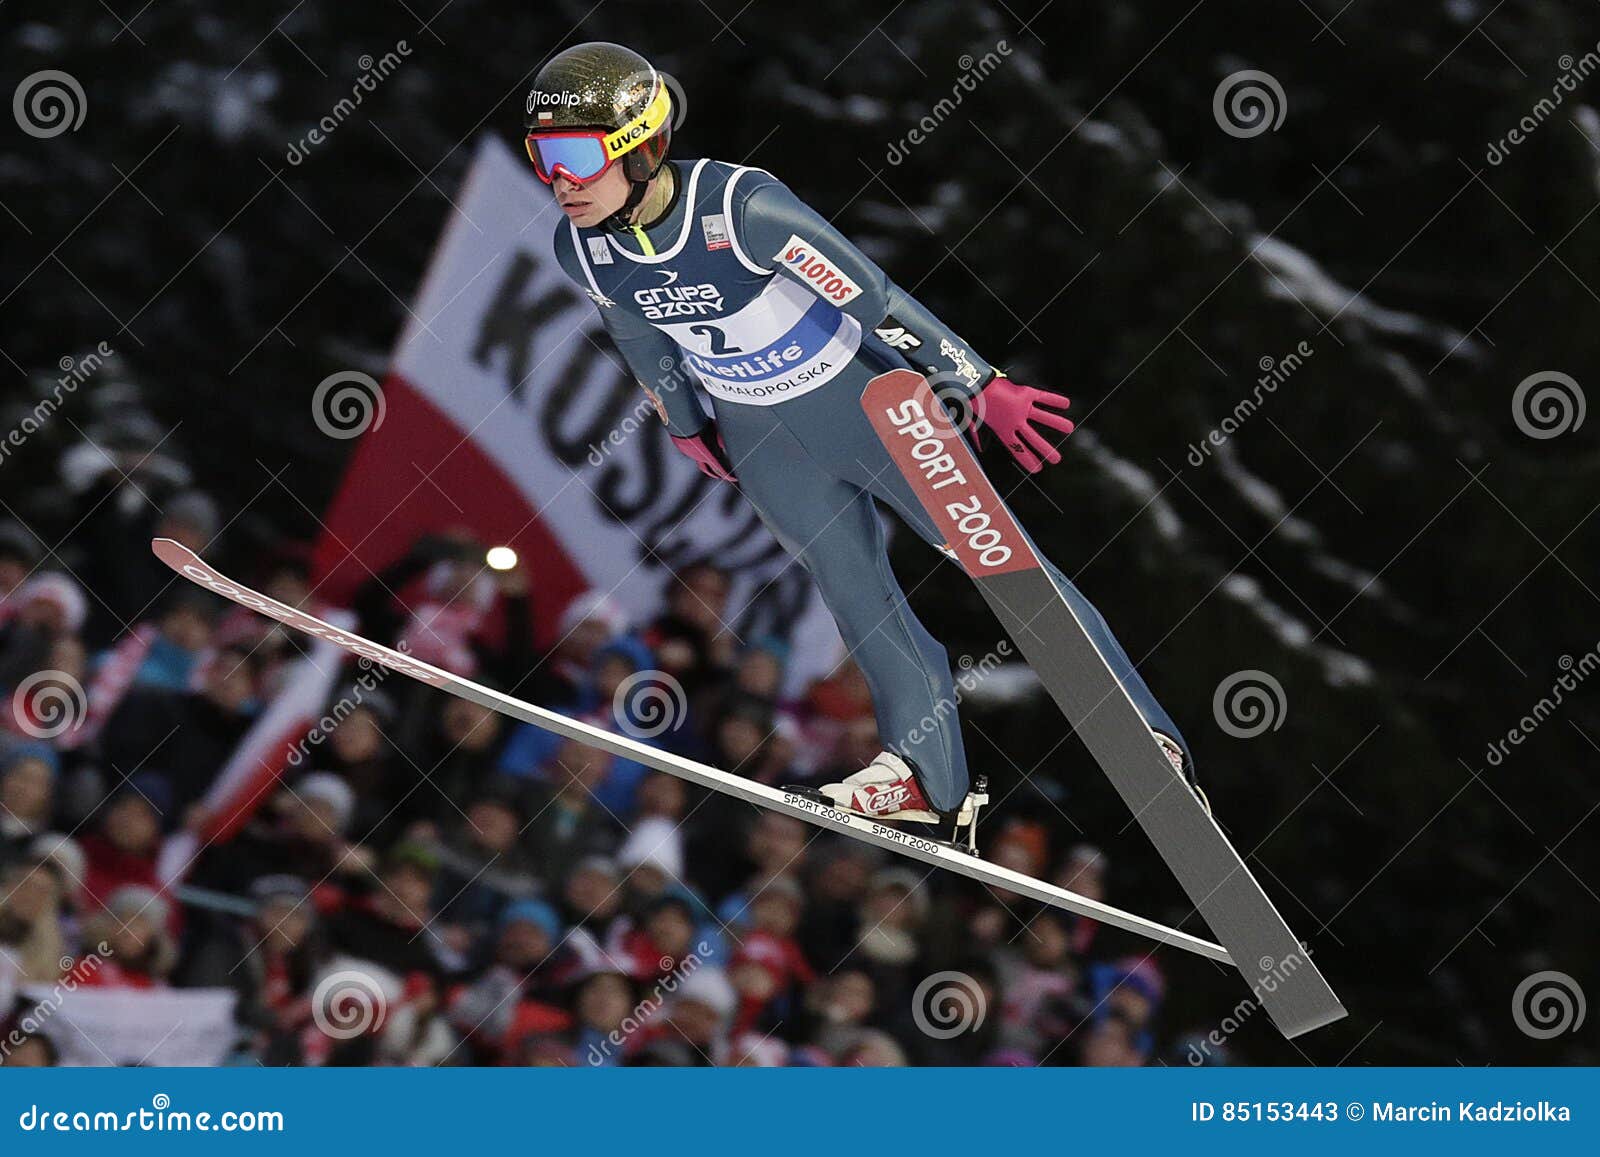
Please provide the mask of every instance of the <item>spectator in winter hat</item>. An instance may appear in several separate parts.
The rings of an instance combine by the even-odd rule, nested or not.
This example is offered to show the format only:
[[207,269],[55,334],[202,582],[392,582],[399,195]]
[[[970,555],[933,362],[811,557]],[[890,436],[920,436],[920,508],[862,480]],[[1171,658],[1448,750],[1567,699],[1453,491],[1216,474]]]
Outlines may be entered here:
[[531,1033],[567,1027],[569,1016],[559,1007],[566,987],[581,973],[582,963],[563,942],[561,921],[554,907],[542,900],[525,898],[509,905],[501,917],[492,963],[474,982],[455,995],[448,1013],[450,1022],[481,1061],[495,1064],[511,1060],[519,1039]]
[[781,696],[785,669],[790,653],[789,645],[774,636],[766,636],[755,641],[741,652],[735,674],[734,682],[738,692],[765,700],[776,706]]
[[22,855],[35,838],[50,827],[54,802],[54,784],[58,763],[54,750],[46,743],[27,743],[12,749],[0,763],[0,864]]
[[805,854],[812,838],[804,823],[791,817],[763,810],[750,822],[744,846],[750,870],[741,887],[729,892],[716,911],[720,922],[737,932],[751,921],[751,899],[760,894],[763,886],[775,877],[787,873],[798,873],[806,866]]
[[603,646],[626,630],[626,620],[620,608],[603,592],[591,591],[577,596],[568,602],[557,623],[558,642],[535,668],[529,680],[528,694],[536,703],[567,710],[582,710],[593,705],[590,683],[595,656]]
[[[43,859],[29,858],[14,861],[0,871],[0,954],[8,956],[17,982],[52,983],[60,977],[67,944],[60,916],[64,890],[60,878]],[[10,1010],[0,1007],[0,1023]]]
[[296,1063],[302,1058],[301,1039],[316,1030],[311,1015],[312,986],[321,945],[317,933],[317,912],[310,900],[311,886],[306,880],[292,875],[260,877],[250,888],[250,897],[259,907],[249,927],[247,951],[234,954],[227,970],[247,986],[246,1006],[254,1015],[248,1021],[263,1031],[263,1063]]
[[1074,1036],[1079,1043],[1080,1064],[1092,1067],[1141,1067],[1147,1063],[1148,1057],[1135,1042],[1136,1034],[1125,1021],[1118,1017],[1108,1016],[1094,1021],[1089,1027]]
[[319,764],[336,773],[355,790],[357,803],[351,827],[365,839],[393,840],[403,825],[396,807],[414,781],[414,774],[387,733],[399,715],[394,700],[383,691],[347,687],[327,711],[338,719],[317,756]]
[[696,1065],[714,1065],[720,1062],[726,1050],[727,1035],[738,1001],[737,993],[721,968],[703,965],[680,980],[666,1010],[667,1024],[661,1033],[676,1032],[697,1051]]
[[684,855],[681,828],[673,820],[654,815],[640,821],[633,829],[617,853],[617,861],[622,868],[630,871],[630,892],[639,896],[656,896],[683,877]]
[[62,891],[64,913],[76,910],[78,897],[87,872],[87,858],[80,844],[69,836],[56,832],[48,832],[37,837],[30,846],[28,855],[56,872]]
[[862,1032],[856,1042],[839,1057],[840,1066],[859,1067],[904,1067],[909,1063],[905,1052],[894,1038],[879,1030],[871,1029]]
[[28,579],[4,603],[7,613],[0,625],[0,690],[8,692],[36,672],[47,669],[55,640],[73,637],[81,625],[86,611],[86,599],[80,587],[70,578],[55,572],[45,572]]
[[691,956],[698,958],[694,909],[690,901],[679,895],[664,895],[652,901],[642,912],[637,927],[625,927],[620,923],[608,951],[619,962],[625,965],[636,980],[647,982],[664,979],[673,973]]
[[184,692],[192,685],[200,659],[212,642],[218,611],[215,597],[186,584],[168,599],[155,625],[139,627],[110,653],[113,661],[126,648],[132,651],[137,647],[138,665],[132,681],[139,685]]
[[380,867],[378,886],[370,895],[351,898],[324,918],[328,942],[334,951],[371,962],[421,988],[433,989],[443,969],[440,947],[431,930],[431,902],[436,864],[426,849],[412,845],[400,845],[391,849]]
[[655,652],[660,669],[677,680],[691,700],[714,685],[732,665],[734,637],[726,625],[726,613],[731,584],[727,571],[704,561],[681,570],[669,581],[665,594],[667,609],[644,631],[644,641]]
[[622,872],[613,859],[602,855],[587,856],[575,864],[564,882],[562,900],[568,923],[582,923],[596,916],[608,918],[620,908]]
[[547,768],[548,782],[530,790],[533,818],[523,835],[523,842],[551,878],[566,877],[573,865],[587,856],[608,853],[616,844],[619,826],[617,820],[597,803],[594,793],[607,771],[610,757],[574,740],[565,740]]
[[48,637],[79,632],[88,613],[88,600],[81,586],[67,575],[54,571],[38,573],[24,582],[13,596],[17,604],[17,621],[33,626]]
[[847,969],[823,976],[806,991],[806,1012],[809,1018],[817,1023],[815,1042],[831,1055],[845,1051],[859,1028],[873,1021],[877,1010],[876,985],[868,973],[858,969]]
[[312,772],[300,778],[289,790],[311,814],[312,819],[321,824],[331,835],[344,836],[355,813],[356,799],[354,790],[340,776],[327,772]]
[[868,959],[886,965],[902,965],[910,963],[918,954],[920,929],[928,907],[927,891],[918,875],[909,869],[882,869],[874,875],[871,886],[862,903],[861,924],[864,930],[858,947]]
[[738,696],[730,698],[717,719],[712,739],[712,761],[714,765],[738,774],[750,775],[761,766],[764,747],[773,730],[773,712],[771,706],[753,697]]
[[1165,980],[1154,960],[1148,957],[1129,956],[1112,963],[1096,965],[1090,968],[1091,995],[1100,1016],[1115,1016],[1122,1020],[1135,1035],[1135,1045],[1144,1053],[1152,1046],[1149,1030],[1164,998]]
[[105,943],[109,948],[92,970],[81,960],[74,971],[90,987],[150,989],[167,987],[167,979],[177,961],[177,945],[167,928],[174,917],[171,905],[158,889],[141,885],[127,885],[117,889],[108,898],[105,909],[87,922],[85,942],[90,944]]
[[99,830],[84,837],[82,843],[88,866],[83,882],[90,901],[107,906],[114,894],[136,887],[157,892],[161,886],[156,870],[162,835],[162,817],[171,807],[171,787],[160,773],[139,772],[118,789],[101,811]]
[[1101,850],[1089,844],[1078,844],[1070,849],[1055,877],[1055,884],[1090,899],[1103,901],[1105,896],[1104,880],[1107,867],[1106,858]]
[[663,819],[676,827],[682,823],[687,805],[687,786],[681,779],[665,773],[652,772],[641,783],[636,797],[635,824],[651,818]]
[[638,1031],[642,1026],[642,1018],[638,1014],[638,995],[632,980],[624,973],[603,968],[591,972],[577,982],[573,1002],[576,1017],[575,1054],[591,1066],[606,1067],[618,1065],[642,1042]]
[[525,852],[519,838],[524,823],[520,787],[498,779],[463,797],[465,815],[449,825],[445,836],[430,843],[441,863],[436,885],[436,907],[441,924],[448,926],[447,936],[461,936],[460,946],[464,951],[487,935],[507,903],[535,895],[542,887],[533,858]]
[[800,935],[809,958],[821,962],[841,961],[855,948],[860,930],[860,898],[868,889],[874,862],[874,854],[854,841],[839,840],[830,845],[820,843],[809,854],[816,867],[810,882],[806,917]]
[[732,958],[729,976],[741,998],[734,1029],[736,1033],[775,1027],[790,1015],[799,986],[811,984],[817,977],[794,938],[804,904],[804,895],[797,881],[784,875],[771,880],[751,901],[753,930],[748,933]]
[[[497,777],[503,749],[510,732],[505,716],[473,702],[454,696],[442,696],[438,706],[437,723],[429,732],[422,746],[419,766],[428,770],[429,777],[439,792],[453,799],[464,799]],[[432,813],[431,803],[437,801],[437,794],[418,792],[407,803]]]
[[1089,1014],[1090,1004],[1081,991],[1079,973],[1071,951],[1070,914],[1047,908],[1030,919],[1027,934],[1019,937],[1020,961],[1013,950],[1000,954],[1003,997],[998,1013],[1001,1040],[1009,1046],[1037,1055],[1048,1053],[1058,1043],[1070,1036]]
[[772,1034],[747,1033],[737,1037],[731,1045],[730,1056],[735,1067],[785,1067],[788,1063],[790,1050],[787,1044]]

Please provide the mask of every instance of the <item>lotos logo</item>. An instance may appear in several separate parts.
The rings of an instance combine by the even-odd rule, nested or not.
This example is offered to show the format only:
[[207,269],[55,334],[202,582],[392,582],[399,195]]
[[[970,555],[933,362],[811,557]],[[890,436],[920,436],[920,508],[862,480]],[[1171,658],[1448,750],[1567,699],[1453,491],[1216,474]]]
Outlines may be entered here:
[[860,286],[842,272],[835,263],[797,235],[791,235],[776,259],[795,270],[814,291],[834,304],[843,304],[860,293]]

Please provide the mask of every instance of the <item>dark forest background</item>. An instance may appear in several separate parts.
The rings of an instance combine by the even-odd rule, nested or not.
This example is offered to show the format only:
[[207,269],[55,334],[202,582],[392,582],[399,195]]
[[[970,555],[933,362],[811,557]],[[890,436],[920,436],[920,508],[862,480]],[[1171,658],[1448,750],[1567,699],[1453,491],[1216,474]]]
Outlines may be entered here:
[[[1245,3],[1207,0],[844,3],[437,0],[236,4],[179,0],[8,0],[1,13],[5,92],[40,68],[72,72],[89,101],[81,129],[43,141],[6,126],[0,161],[5,425],[47,387],[60,360],[108,341],[150,410],[231,516],[230,548],[315,526],[265,473],[293,461],[297,495],[316,510],[332,495],[349,444],[318,436],[308,398],[333,369],[382,366],[480,133],[518,143],[530,75],[553,51],[587,38],[626,41],[679,78],[690,100],[673,151],[758,164],[785,179],[1013,378],[1070,393],[1081,425],[1061,466],[1034,481],[995,463],[1025,523],[1102,608],[1194,742],[1213,803],[1352,1011],[1348,1021],[1292,1045],[1255,1023],[1237,1034],[1240,1054],[1261,1063],[1594,1063],[1595,1015],[1577,1033],[1542,1042],[1516,1030],[1511,993],[1530,972],[1558,968],[1599,994],[1600,697],[1584,686],[1496,766],[1485,751],[1600,644],[1600,419],[1551,438],[1530,438],[1514,420],[1513,393],[1530,374],[1557,370],[1592,392],[1600,383],[1600,84],[1588,77],[1496,165],[1488,151],[1600,48],[1600,7],[1590,0]],[[1058,746],[1060,719],[1044,707],[975,717],[973,762],[990,762],[1003,790],[1055,748],[1009,809],[1059,808],[1114,857],[1115,901],[1174,919],[1187,907],[1080,749]],[[1218,684],[1245,669],[1268,671],[1286,692],[1283,726],[1250,740],[1228,736],[1211,711]],[[36,437],[0,472],[0,489],[37,525],[69,531],[47,476],[72,429]],[[1219,128],[1212,99],[1222,79],[1247,68],[1271,74],[1286,97],[1278,129],[1240,138]],[[999,631],[972,590],[949,582],[923,584],[914,600],[958,650],[987,651]],[[404,39],[411,55],[328,142],[296,167],[284,155],[378,57]],[[1235,975],[1178,966],[1171,1016],[1205,1026],[1241,996]],[[1312,351],[1226,443],[1195,465],[1189,452],[1301,341]],[[887,154],[1001,40],[1004,59],[900,164]],[[933,564],[914,543],[900,544],[908,587]]]

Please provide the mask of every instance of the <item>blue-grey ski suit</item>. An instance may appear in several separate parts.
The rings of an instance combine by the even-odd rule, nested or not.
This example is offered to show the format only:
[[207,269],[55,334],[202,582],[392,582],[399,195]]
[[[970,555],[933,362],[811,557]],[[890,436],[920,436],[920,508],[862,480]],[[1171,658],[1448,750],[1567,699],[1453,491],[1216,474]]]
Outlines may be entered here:
[[[670,210],[640,231],[559,225],[554,244],[564,272],[595,301],[606,328],[636,379],[652,394],[672,435],[693,436],[714,419],[743,493],[779,541],[811,574],[871,689],[882,743],[914,763],[929,801],[942,812],[958,808],[969,782],[955,706],[958,698],[946,652],[913,614],[887,560],[885,537],[872,500],[881,500],[931,545],[945,544],[873,430],[860,403],[866,382],[889,369],[909,368],[958,380],[975,394],[996,371],[821,216],[766,171],[702,160],[673,162],[677,188]],[[1053,565],[1050,573],[1148,723],[1188,747],[1094,607]]]

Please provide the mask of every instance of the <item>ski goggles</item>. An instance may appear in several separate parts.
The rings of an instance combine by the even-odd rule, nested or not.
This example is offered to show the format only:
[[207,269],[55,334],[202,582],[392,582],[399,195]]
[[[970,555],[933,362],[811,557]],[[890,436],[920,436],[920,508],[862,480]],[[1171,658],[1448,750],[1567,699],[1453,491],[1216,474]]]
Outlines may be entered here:
[[656,95],[642,113],[614,131],[592,130],[530,131],[525,138],[526,149],[538,175],[544,183],[551,184],[558,175],[581,185],[594,180],[603,174],[611,164],[658,131],[669,121],[672,109],[669,93],[665,85],[659,85]]

